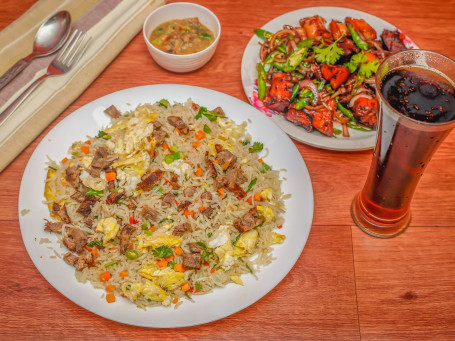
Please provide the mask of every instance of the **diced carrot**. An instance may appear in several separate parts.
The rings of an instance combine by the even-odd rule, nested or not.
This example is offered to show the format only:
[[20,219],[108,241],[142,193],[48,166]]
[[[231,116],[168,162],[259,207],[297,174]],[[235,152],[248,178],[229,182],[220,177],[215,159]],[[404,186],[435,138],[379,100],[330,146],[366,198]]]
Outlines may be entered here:
[[131,249],[135,248],[134,247],[134,244],[132,243],[130,243],[128,248]]
[[216,272],[214,271],[216,270],[212,268],[210,271],[212,273]]
[[218,191],[220,193],[220,197],[223,196],[224,192],[224,189],[223,188],[219,188]]
[[200,177],[203,176],[203,172],[202,167],[201,169],[200,167],[196,170],[195,175]]
[[280,229],[284,226],[281,225],[276,228]]
[[175,128],[175,130],[180,136],[181,134],[181,132],[179,128]]
[[90,253],[92,250],[92,248],[88,246],[85,246],[85,247]]
[[147,136],[147,141],[150,142],[152,141],[150,140],[152,140],[150,136]]
[[108,292],[113,292],[115,290],[115,286],[111,284],[107,286],[106,286],[105,290]]
[[115,302],[115,295],[111,293],[106,295],[106,300],[108,303],[112,303]]
[[107,181],[114,181],[116,178],[116,174],[117,176],[116,172],[107,172],[105,176]]
[[160,268],[166,267],[168,263],[168,261],[164,260],[160,260],[162,261],[158,261],[157,264]]
[[183,272],[186,270],[183,268],[183,264],[175,264],[174,267],[174,271],[179,272]]
[[175,297],[172,302],[174,304],[176,304],[179,300],[179,298],[177,297]]
[[163,151],[169,149],[169,145],[166,143],[164,143],[163,146]]
[[187,217],[191,215],[193,218],[194,216],[194,211],[191,211],[185,210],[184,215]]
[[246,200],[247,203],[252,204],[252,200],[253,196],[249,196]]
[[128,272],[126,271],[120,271],[119,276],[123,278],[128,276]]
[[91,251],[93,255],[98,255],[98,249],[96,247],[92,248],[92,251]]
[[370,62],[376,60],[377,58],[373,53],[369,52],[365,54],[365,55]]
[[234,209],[235,208],[231,205],[230,204],[229,208],[232,212]]
[[200,292],[200,289],[197,289],[193,292],[197,293]]
[[84,152],[82,153],[88,154],[90,150],[90,147],[86,146],[81,146],[80,148],[81,152]]
[[129,220],[130,224],[135,224],[139,222],[134,218],[134,216],[130,217]]
[[101,274],[100,275],[100,281],[103,282],[104,282],[110,279],[111,277],[111,275],[109,271],[107,271]]
[[175,250],[174,250],[177,255],[182,255],[183,254],[183,250],[179,247],[176,247]]
[[254,200],[257,201],[261,201],[261,197],[258,193],[254,193]]
[[204,206],[200,206],[199,209],[200,212],[202,212],[206,209],[205,208]]
[[213,162],[219,164],[219,162],[216,158],[214,161],[213,159]]
[[67,185],[68,184],[62,181],[62,186],[66,187]]
[[204,139],[206,135],[204,131],[200,130],[199,130],[195,133],[195,137],[199,140],[203,139],[203,137]]
[[90,145],[91,143],[91,141],[89,140],[85,141],[84,144],[86,144]]
[[112,247],[108,250],[114,251],[117,250],[117,247]]
[[168,257],[163,258],[165,259],[165,260],[169,262],[173,260],[174,259],[174,255],[172,255]]
[[193,147],[197,148],[198,147],[199,147],[201,143],[198,141],[196,141],[192,143]]
[[181,290],[184,292],[189,291],[191,287],[190,286],[188,282],[186,283],[181,286]]
[[176,201],[175,199],[175,203],[178,207],[179,203],[177,200]]
[[258,159],[259,162],[262,163],[264,162],[262,158]]
[[190,287],[190,289],[188,291],[191,293],[193,293],[194,289],[194,287]]
[[66,156],[63,160],[62,158],[62,161],[60,162],[65,163],[69,160],[68,159]]
[[155,230],[154,226],[152,226],[147,229],[147,230],[151,232],[154,232]]

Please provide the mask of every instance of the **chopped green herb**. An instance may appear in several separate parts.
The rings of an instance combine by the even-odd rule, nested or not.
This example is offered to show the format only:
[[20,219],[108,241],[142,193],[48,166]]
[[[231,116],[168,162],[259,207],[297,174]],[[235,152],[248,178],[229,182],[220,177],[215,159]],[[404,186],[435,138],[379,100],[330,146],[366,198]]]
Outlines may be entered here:
[[101,139],[107,140],[111,139],[111,136],[105,132],[101,130],[97,133],[99,134],[95,137],[99,138],[103,138]]
[[162,223],[168,220],[172,222],[174,222],[174,220],[173,219],[166,218],[162,219],[159,223]]
[[131,288],[131,284],[127,284],[125,288],[126,290],[130,290]]
[[251,141],[246,140],[244,142],[243,140],[243,145],[245,145],[245,146],[251,143],[249,142]]
[[168,108],[170,104],[168,100],[164,99],[163,99],[159,101],[159,105],[164,107],[167,108]]
[[48,167],[48,168],[53,170],[56,171],[57,171],[57,169],[53,167],[49,166]]
[[201,290],[203,289],[202,285],[198,282],[195,283],[195,288]]
[[116,261],[112,261],[105,264],[104,267],[106,267],[106,268],[119,262],[115,260]]
[[176,145],[172,145],[170,148],[170,150],[175,152],[178,151],[178,147]]
[[257,178],[253,178],[255,179],[252,179],[248,186],[248,187],[246,192],[249,192],[255,184],[257,182]]
[[173,269],[174,269],[174,267],[176,263],[173,261],[169,261],[171,262],[168,262],[167,266]]
[[192,300],[193,299],[189,296],[188,292],[185,292],[184,295],[188,300]]
[[210,238],[210,236],[211,238],[213,234],[210,232],[206,235]]
[[331,45],[319,47],[312,47],[315,52],[315,57],[317,62],[322,63],[331,64],[335,64],[338,60],[343,54],[343,49],[337,46],[338,39],[333,43]]
[[85,195],[94,196],[98,196],[102,194],[104,194],[104,190],[102,190],[98,191],[93,189],[89,189],[89,190],[85,192]]
[[207,33],[208,32],[204,32],[201,34],[201,38],[204,39],[211,39],[212,37],[213,36]]
[[268,171],[271,170],[271,167],[267,164],[265,162],[263,163],[262,164],[262,169],[259,170],[261,171],[259,172],[264,173]]
[[200,108],[197,115],[195,117],[196,120],[200,119],[202,116],[203,114],[208,119],[211,121],[213,121],[217,120],[218,117],[225,117],[212,111],[206,110],[208,109],[204,107],[200,107]]
[[78,156],[79,154],[79,152],[72,152],[71,154],[74,156]]
[[147,221],[144,221],[141,226],[142,229],[145,230],[148,228],[148,224]]
[[152,235],[152,232],[148,230],[144,230],[143,232],[148,235]]
[[226,193],[225,195],[222,199],[222,200],[226,199],[228,195]]
[[234,247],[238,241],[239,237],[240,239],[241,234],[238,234],[234,241],[233,240],[232,244]]
[[173,161],[184,158],[181,152],[175,152],[170,154],[169,154],[164,157],[164,161],[168,164],[171,164]]
[[251,269],[247,263],[245,263],[246,268],[248,269],[251,274],[253,274],[253,270]]
[[254,142],[252,146],[252,147],[249,148],[249,152],[251,153],[258,152],[262,151],[263,148],[263,144],[259,142]]
[[101,240],[95,240],[93,241],[92,241],[86,244],[89,247],[94,247],[92,246],[97,245],[101,247],[103,246],[103,245]]
[[209,256],[213,254],[213,253],[209,251],[206,245],[202,242],[197,242],[195,243],[202,247],[203,247],[203,249],[201,255],[201,259],[202,263],[207,262],[208,262],[208,260]]
[[333,128],[333,135],[336,135],[334,136],[339,135],[343,132],[339,129],[335,128]]
[[209,134],[210,133],[212,132],[211,128],[207,125],[205,124],[203,128],[203,130],[204,132]]
[[165,258],[173,255],[173,253],[172,249],[164,245],[161,246],[155,249],[153,253],[155,257],[160,258]]
[[125,255],[128,259],[133,260],[139,257],[139,252],[133,249],[128,249],[127,252],[126,250],[124,255]]

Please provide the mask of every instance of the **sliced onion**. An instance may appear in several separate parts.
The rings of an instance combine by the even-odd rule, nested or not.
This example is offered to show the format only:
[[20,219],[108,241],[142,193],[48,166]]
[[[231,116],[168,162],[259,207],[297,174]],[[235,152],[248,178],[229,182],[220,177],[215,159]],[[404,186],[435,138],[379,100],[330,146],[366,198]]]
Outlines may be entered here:
[[352,97],[349,103],[349,107],[351,107],[352,108],[355,102],[358,98],[362,98],[373,99],[373,97],[369,95],[364,93],[359,93],[361,94],[358,94]]
[[311,103],[313,106],[317,104],[319,102],[320,96],[317,86],[315,83],[308,79],[303,79],[305,80],[300,81],[299,85],[299,89],[307,88],[311,90],[313,94],[314,97]]

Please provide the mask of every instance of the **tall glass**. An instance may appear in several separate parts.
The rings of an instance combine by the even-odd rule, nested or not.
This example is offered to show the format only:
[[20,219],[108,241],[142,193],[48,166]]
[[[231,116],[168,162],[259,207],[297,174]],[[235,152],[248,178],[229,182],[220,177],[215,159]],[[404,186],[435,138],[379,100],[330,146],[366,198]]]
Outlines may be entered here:
[[455,126],[455,120],[443,123],[429,123],[410,118],[395,110],[384,97],[381,92],[380,87],[386,74],[399,67],[408,66],[426,68],[444,75],[449,83],[455,85],[455,62],[440,54],[423,50],[407,50],[389,56],[380,66],[376,75],[376,92],[379,103],[378,134],[370,169],[365,185],[359,194],[354,198],[351,209],[352,216],[356,224],[364,231],[373,236],[384,238],[388,238],[396,236],[403,232],[409,224],[411,219],[410,206],[414,192],[425,169],[434,153],[445,138]]

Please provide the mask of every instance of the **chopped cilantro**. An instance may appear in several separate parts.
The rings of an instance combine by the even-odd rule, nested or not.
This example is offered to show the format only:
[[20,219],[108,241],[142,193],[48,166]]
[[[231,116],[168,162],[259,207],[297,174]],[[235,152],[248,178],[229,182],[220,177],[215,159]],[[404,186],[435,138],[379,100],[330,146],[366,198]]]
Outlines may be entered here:
[[103,245],[101,240],[95,240],[93,241],[92,241],[86,244],[89,247],[94,247],[92,246],[97,245],[101,247],[103,246]]
[[184,158],[183,157],[183,154],[180,152],[176,152],[169,154],[164,157],[164,161],[168,164],[171,164],[173,161]]
[[171,268],[172,269],[174,269],[174,267],[176,263],[173,261],[169,261],[171,262],[168,262],[167,266]]
[[253,178],[255,179],[252,179],[248,186],[248,187],[246,192],[249,192],[255,184],[257,182],[257,178]]
[[188,292],[185,292],[184,295],[188,300],[192,300],[193,299],[189,296]]
[[202,288],[202,285],[198,282],[195,283],[195,288],[201,290],[202,290],[203,286]]
[[203,114],[208,119],[211,121],[213,121],[217,120],[218,117],[225,117],[212,111],[210,111],[206,108],[204,107],[200,107],[200,108],[197,115],[195,117],[196,120],[200,119],[202,116]]
[[338,60],[343,54],[343,49],[338,47],[337,44],[338,40],[335,41],[335,42],[330,45],[326,46],[318,47],[314,47],[316,61],[320,63],[333,64],[335,64]]
[[265,162],[263,163],[262,164],[262,169],[259,170],[261,171],[259,172],[264,173],[268,171],[271,170],[271,167],[267,164]]
[[366,51],[362,51],[354,55],[350,59],[349,63],[345,64],[348,68],[351,73],[355,72],[357,69],[359,75],[369,79],[374,73],[376,73],[379,66],[379,61],[377,60],[370,61],[366,55]]
[[89,190],[85,192],[85,195],[94,196],[98,196],[102,194],[104,194],[104,190],[102,190],[98,191],[93,189],[89,189]]
[[247,263],[245,263],[246,268],[248,269],[251,274],[253,274],[253,270],[251,269]]
[[258,152],[262,151],[263,148],[263,144],[259,142],[254,142],[252,146],[252,147],[249,148],[249,152],[251,153]]
[[101,130],[97,133],[99,134],[95,137],[99,138],[103,138],[101,139],[107,140],[111,139],[111,136],[105,132]]
[[161,246],[155,249],[153,253],[155,257],[159,258],[163,258],[168,257],[173,255],[173,253],[172,249],[164,245]]
[[211,128],[207,125],[205,124],[203,128],[203,130],[204,132],[209,134],[210,133],[212,132]]
[[152,232],[148,230],[144,230],[143,232],[148,235],[152,235]]
[[246,140],[244,142],[243,140],[243,145],[245,145],[245,146],[251,143],[249,142],[251,141]]
[[53,170],[56,171],[57,171],[57,169],[53,167],[49,166],[48,167],[48,168]]
[[336,135],[334,136],[339,135],[343,132],[342,131],[336,128],[333,128],[333,135]]
[[240,239],[241,234],[238,234],[234,241],[233,240],[232,244],[234,247],[238,241],[239,237]]
[[112,261],[105,264],[104,267],[106,267],[106,268],[117,263],[119,261],[114,260],[116,261]]
[[168,108],[170,104],[168,100],[164,99],[163,99],[159,101],[159,106],[164,106],[162,107]]
[[210,236],[211,238],[213,234],[210,232],[206,235],[210,238]]

